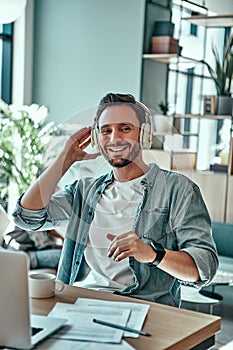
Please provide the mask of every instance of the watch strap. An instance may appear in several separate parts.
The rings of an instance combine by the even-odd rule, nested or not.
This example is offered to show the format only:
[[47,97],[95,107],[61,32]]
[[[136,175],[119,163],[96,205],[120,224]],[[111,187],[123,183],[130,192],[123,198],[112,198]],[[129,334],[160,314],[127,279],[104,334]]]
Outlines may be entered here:
[[149,266],[156,266],[161,262],[163,258],[166,253],[166,252],[163,246],[162,245],[162,244],[154,242],[155,241],[151,241],[150,244],[149,244],[156,253],[156,257],[155,258],[152,262],[148,263]]

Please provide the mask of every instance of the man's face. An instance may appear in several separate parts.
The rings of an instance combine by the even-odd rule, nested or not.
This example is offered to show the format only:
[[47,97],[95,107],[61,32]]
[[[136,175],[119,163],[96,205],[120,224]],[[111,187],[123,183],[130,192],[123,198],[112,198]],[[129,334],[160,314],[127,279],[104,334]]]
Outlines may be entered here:
[[99,145],[101,152],[103,155],[113,167],[121,168],[127,165],[135,160],[141,151],[141,147],[139,143],[139,133],[140,135],[139,121],[134,110],[130,106],[126,105],[117,105],[108,107],[103,111],[99,118]]

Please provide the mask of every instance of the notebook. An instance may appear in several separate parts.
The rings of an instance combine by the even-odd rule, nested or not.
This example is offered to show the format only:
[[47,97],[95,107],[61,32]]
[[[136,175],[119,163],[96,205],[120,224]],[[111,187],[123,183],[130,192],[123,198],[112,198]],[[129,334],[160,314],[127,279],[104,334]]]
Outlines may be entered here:
[[0,252],[0,346],[10,347],[20,349],[31,349],[36,344],[62,327],[66,323],[66,319],[53,318],[45,316],[30,315],[30,300],[28,292],[28,264],[27,255],[23,252],[6,251],[2,250]]

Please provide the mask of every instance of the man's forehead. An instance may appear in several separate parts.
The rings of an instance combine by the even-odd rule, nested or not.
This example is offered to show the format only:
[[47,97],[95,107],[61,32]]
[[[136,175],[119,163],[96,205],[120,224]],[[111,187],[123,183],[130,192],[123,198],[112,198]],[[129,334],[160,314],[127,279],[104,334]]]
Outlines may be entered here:
[[126,104],[125,105],[121,105],[113,106],[106,107],[99,117],[98,123],[100,128],[104,125],[115,124],[131,124],[137,126],[139,125],[139,121],[136,114],[135,110]]

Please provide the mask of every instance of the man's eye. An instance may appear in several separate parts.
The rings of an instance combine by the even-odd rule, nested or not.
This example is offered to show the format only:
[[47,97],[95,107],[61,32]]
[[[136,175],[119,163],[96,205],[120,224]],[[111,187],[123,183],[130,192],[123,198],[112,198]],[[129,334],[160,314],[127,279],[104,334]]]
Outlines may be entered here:
[[125,126],[120,129],[124,132],[128,132],[131,131],[132,128],[129,126]]
[[107,135],[111,133],[111,129],[102,129],[101,132],[102,135]]

